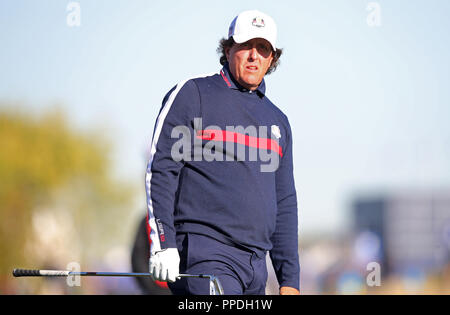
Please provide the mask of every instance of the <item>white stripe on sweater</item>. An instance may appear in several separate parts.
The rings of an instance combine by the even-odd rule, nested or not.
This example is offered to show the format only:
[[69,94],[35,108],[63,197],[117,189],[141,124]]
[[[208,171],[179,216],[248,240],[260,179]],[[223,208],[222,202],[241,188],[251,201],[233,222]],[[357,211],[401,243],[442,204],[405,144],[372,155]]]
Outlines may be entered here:
[[176,88],[170,95],[157,119],[156,127],[154,132],[153,139],[151,146],[150,156],[145,177],[146,187],[147,202],[149,226],[150,226],[151,254],[161,250],[161,246],[159,237],[157,231],[156,219],[154,213],[151,191],[151,187],[152,171],[151,172],[153,158],[156,152],[156,149],[160,134],[166,117],[178,93],[185,84],[188,81],[192,79],[201,78],[214,75],[218,73],[211,73],[190,78],[177,84]]

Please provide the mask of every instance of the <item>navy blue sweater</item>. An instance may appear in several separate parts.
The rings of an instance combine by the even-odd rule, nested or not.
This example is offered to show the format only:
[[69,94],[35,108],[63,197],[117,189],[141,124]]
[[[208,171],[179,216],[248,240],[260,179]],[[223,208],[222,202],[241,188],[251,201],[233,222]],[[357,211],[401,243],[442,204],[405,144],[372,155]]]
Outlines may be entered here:
[[264,79],[256,91],[248,91],[235,82],[226,64],[219,73],[191,79],[180,83],[170,90],[164,99],[154,130],[150,160],[147,167],[146,184],[148,211],[148,232],[152,252],[167,248],[176,247],[175,233],[188,232],[207,235],[225,243],[244,247],[263,254],[269,251],[280,286],[299,287],[298,228],[297,202],[293,174],[291,129],[287,118],[265,95]]

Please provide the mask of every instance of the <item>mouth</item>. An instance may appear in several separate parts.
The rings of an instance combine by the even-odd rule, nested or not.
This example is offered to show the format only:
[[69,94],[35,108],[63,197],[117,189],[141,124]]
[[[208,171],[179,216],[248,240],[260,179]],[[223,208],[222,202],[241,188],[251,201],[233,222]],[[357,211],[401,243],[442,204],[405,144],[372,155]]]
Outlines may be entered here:
[[246,70],[252,72],[257,72],[258,70],[258,66],[254,65],[248,65],[247,67],[246,65]]

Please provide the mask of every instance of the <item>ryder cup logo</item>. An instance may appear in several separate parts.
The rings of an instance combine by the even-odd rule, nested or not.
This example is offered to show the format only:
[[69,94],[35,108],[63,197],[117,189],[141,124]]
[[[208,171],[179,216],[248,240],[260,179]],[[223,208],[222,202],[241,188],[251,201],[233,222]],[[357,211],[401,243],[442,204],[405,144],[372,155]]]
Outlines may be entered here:
[[271,131],[272,133],[275,137],[277,139],[281,138],[281,133],[279,127],[276,125],[272,125],[271,127]]
[[264,27],[265,27],[265,24],[264,19],[263,19],[259,17],[255,17],[252,22],[252,25],[259,28]]

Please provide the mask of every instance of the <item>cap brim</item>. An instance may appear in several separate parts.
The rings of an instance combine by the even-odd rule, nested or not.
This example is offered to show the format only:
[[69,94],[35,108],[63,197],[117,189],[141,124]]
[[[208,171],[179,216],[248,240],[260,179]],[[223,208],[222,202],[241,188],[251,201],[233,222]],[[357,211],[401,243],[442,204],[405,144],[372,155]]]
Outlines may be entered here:
[[273,51],[276,51],[276,48],[273,42],[267,38],[263,36],[259,36],[258,34],[250,35],[246,35],[240,34],[242,35],[234,35],[232,36],[235,42],[240,44],[248,41],[255,38],[261,38],[267,41],[271,44]]

